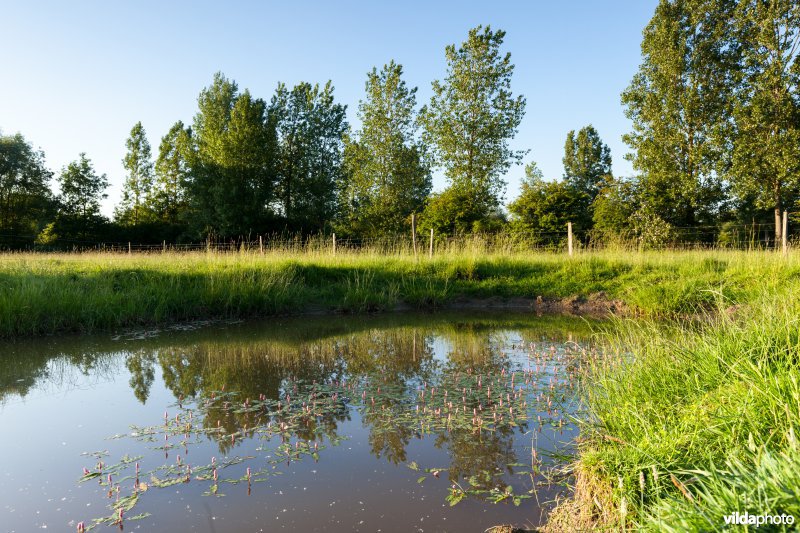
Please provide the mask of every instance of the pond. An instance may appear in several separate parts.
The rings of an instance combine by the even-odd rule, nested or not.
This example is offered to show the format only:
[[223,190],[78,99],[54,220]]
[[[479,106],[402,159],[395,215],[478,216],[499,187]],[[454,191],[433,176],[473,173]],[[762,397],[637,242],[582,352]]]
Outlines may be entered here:
[[592,325],[584,319],[507,313],[346,316],[280,318],[242,323],[198,323],[119,335],[39,339],[0,345],[0,457],[0,506],[4,531],[118,529],[149,531],[480,531],[503,522],[531,528],[543,523],[556,498],[567,494],[567,486],[553,472],[570,452],[577,431],[569,416],[577,410],[575,386]]

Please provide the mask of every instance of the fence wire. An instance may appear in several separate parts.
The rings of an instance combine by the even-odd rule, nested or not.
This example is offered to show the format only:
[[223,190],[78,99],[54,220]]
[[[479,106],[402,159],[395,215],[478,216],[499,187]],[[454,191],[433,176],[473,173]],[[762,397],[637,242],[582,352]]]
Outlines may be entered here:
[[[37,244],[33,235],[0,233],[0,249],[17,251],[42,252],[172,253],[205,252],[228,253],[236,252],[263,253],[285,252],[296,253],[346,253],[367,252],[389,254],[412,254],[449,253],[461,251],[482,252],[523,252],[527,251],[562,252],[567,250],[568,230],[510,232],[460,235],[434,234],[432,241],[429,234],[418,234],[415,242],[410,235],[365,238],[357,237],[341,237],[331,233],[306,235],[265,234],[236,239],[177,242],[144,243],[79,239],[60,239],[50,244]],[[608,235],[596,230],[573,229],[573,245],[576,250],[628,249],[635,250],[690,250],[713,249],[756,250],[780,248],[782,243],[775,240],[775,229],[773,224],[725,224],[721,226],[670,227],[669,233],[655,240],[647,236],[632,233]],[[800,234],[788,236],[788,246],[800,245]]]

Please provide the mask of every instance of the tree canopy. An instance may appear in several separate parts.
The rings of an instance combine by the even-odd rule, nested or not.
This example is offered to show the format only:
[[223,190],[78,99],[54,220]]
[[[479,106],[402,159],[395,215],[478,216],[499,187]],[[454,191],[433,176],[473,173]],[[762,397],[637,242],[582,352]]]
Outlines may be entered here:
[[[511,90],[511,80],[514,69],[509,52],[503,54],[500,49],[506,34],[501,30],[493,31],[489,26],[479,26],[470,30],[466,41],[458,48],[453,45],[446,46],[447,73],[443,81],[435,80],[432,85],[433,95],[429,104],[422,109],[420,118],[423,128],[423,139],[431,151],[434,163],[443,168],[451,192],[437,197],[431,204],[431,210],[457,199],[470,198],[459,210],[461,217],[437,229],[449,232],[471,231],[476,223],[485,218],[500,204],[505,185],[504,175],[511,165],[521,160],[525,151],[512,149],[509,143],[516,133],[525,111],[525,98],[521,95],[514,97]],[[442,218],[434,213],[429,213],[428,218]]]
[[341,226],[345,232],[370,237],[398,234],[409,229],[411,213],[421,213],[431,189],[431,172],[426,160],[424,147],[417,137],[416,109],[416,88],[409,89],[402,77],[402,66],[392,61],[379,72],[375,67],[367,76],[365,100],[360,101],[358,112],[362,127],[355,135],[346,138],[344,154],[345,186],[342,196]]
[[20,133],[12,136],[0,136],[0,245],[13,246],[32,242],[43,226],[43,221],[47,219],[54,210],[54,198],[48,186],[53,174],[45,167],[44,152],[35,150]]

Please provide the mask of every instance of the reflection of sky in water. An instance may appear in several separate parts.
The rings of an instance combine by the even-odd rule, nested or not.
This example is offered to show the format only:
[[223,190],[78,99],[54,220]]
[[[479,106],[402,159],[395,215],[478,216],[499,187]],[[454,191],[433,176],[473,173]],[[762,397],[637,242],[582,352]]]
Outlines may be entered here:
[[[302,346],[308,354],[317,351],[346,354],[348,346],[402,346],[404,359],[411,345],[418,355],[445,364],[455,351],[467,358],[481,358],[480,352],[509,354],[513,363],[528,366],[525,344],[550,337],[561,350],[565,331],[587,332],[585,322],[502,315],[481,318],[428,316],[424,317],[295,319],[228,326],[212,326],[193,332],[166,331],[152,339],[109,342],[102,338],[39,340],[0,348],[0,458],[0,512],[4,517],[2,530],[25,531],[40,527],[73,530],[76,522],[110,514],[104,493],[94,482],[78,485],[81,469],[97,461],[80,453],[108,450],[111,464],[126,454],[144,454],[143,471],[174,460],[179,452],[186,463],[203,464],[221,453],[216,443],[208,440],[188,448],[188,455],[174,449],[168,458],[128,439],[106,440],[112,435],[129,432],[129,425],[157,425],[165,408],[175,402],[175,391],[168,388],[157,356],[144,404],[131,391],[130,353],[175,354],[178,368],[186,370],[196,355],[191,347],[206,344],[212,347],[235,343],[246,348],[236,353],[267,353],[276,346],[289,353]],[[422,467],[448,467],[453,459],[452,447],[471,443],[443,442],[434,435],[409,438],[403,449],[406,459],[398,464],[370,453],[370,427],[353,408],[349,420],[339,422],[336,432],[350,437],[320,454],[319,464],[307,458],[282,467],[283,474],[253,486],[249,497],[243,485],[224,485],[225,497],[202,496],[209,483],[193,482],[144,493],[134,512],[150,512],[152,517],[125,526],[146,531],[187,531],[330,530],[399,531],[480,530],[497,523],[537,524],[540,512],[534,498],[517,507],[466,499],[451,509],[445,501],[449,484],[446,475],[417,484],[418,475],[403,464],[415,460]],[[206,373],[206,385],[227,371],[226,360],[213,360],[191,369]],[[529,460],[532,434],[515,437],[513,447],[520,463]],[[253,439],[238,442],[228,455],[265,455],[254,450],[263,442]],[[544,432],[537,436],[540,442],[568,440],[574,430],[568,427],[564,434]],[[230,379],[259,373],[245,366],[229,373]],[[540,491],[541,500],[552,499],[556,489]],[[399,364],[406,372],[418,367]],[[470,326],[452,328],[451,323]]]

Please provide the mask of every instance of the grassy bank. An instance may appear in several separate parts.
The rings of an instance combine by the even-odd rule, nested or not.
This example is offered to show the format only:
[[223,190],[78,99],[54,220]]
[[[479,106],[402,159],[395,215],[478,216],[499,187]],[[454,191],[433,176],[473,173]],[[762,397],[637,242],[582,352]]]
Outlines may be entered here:
[[[796,287],[777,295],[765,292],[761,299],[733,316],[719,312],[697,330],[683,326],[670,327],[641,321],[620,324],[607,340],[610,346],[625,346],[627,351],[592,362],[586,377],[585,401],[591,412],[583,426],[575,500],[556,513],[550,526],[553,530],[598,527],[618,529],[625,527],[656,531],[712,531],[743,527],[726,525],[724,517],[735,512],[762,515],[790,514],[800,521],[800,446],[796,440],[800,429],[800,309]],[[764,527],[768,530],[796,530],[792,527]]]
[[642,253],[586,253],[570,259],[560,254],[526,254],[455,253],[432,259],[400,254],[391,256],[367,253],[331,254],[247,253],[208,254],[203,252],[143,255],[109,254],[15,254],[0,256],[0,336],[8,338],[67,332],[86,332],[201,318],[258,316],[304,312],[359,312],[389,309],[401,304],[425,309],[464,299],[505,298],[585,298],[601,293],[646,314],[683,313],[712,303],[721,296],[731,303],[751,302],[764,290],[777,290],[800,276],[800,261],[795,257],[784,258],[768,252],[718,252]]

